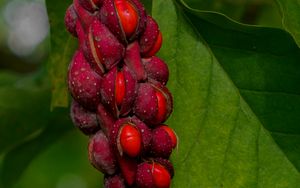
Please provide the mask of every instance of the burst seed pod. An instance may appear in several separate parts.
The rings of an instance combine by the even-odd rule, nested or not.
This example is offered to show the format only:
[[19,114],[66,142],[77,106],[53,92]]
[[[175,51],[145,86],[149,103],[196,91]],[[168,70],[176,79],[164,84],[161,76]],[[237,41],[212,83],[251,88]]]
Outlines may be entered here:
[[129,69],[133,74],[137,80],[138,81],[140,82],[146,80],[147,76],[143,65],[142,62],[140,54],[140,50],[138,42],[135,41],[127,46],[126,51],[126,53],[124,59],[125,64],[127,65]]
[[123,155],[124,156],[118,156],[117,158],[119,166],[121,170],[121,171],[126,183],[130,186],[132,186],[134,184],[136,177],[137,168],[138,164],[137,160],[135,158],[131,158],[127,156]]
[[163,125],[159,127],[162,128],[169,136],[172,142],[172,147],[173,149],[176,148],[177,144],[177,136],[173,129],[165,125]]
[[87,31],[87,30],[89,26],[92,22],[96,14],[94,14],[88,11],[84,8],[82,6],[79,1],[80,0],[74,0],[73,3],[75,11],[77,15],[78,19],[81,23],[85,31]]
[[159,82],[163,85],[166,85],[169,77],[169,70],[167,65],[164,61],[159,58],[155,56],[153,56],[150,58],[142,59],[143,64],[146,72],[147,74],[148,79],[154,80]]
[[78,19],[77,15],[74,8],[73,4],[71,4],[68,8],[66,12],[64,20],[67,31],[73,35],[75,37],[77,37],[76,27],[76,23]]
[[116,67],[112,68],[104,77],[101,83],[101,90],[102,103],[107,106],[107,107],[116,118],[127,115],[131,110],[135,99],[136,98],[137,84],[136,80],[133,77],[127,66],[123,66],[120,70]]
[[100,102],[100,84],[101,78],[97,73],[93,71],[89,64],[85,59],[83,55],[82,51],[77,51],[75,53],[71,63],[69,67],[68,74],[68,84],[69,90],[71,94],[74,99],[75,100],[85,108],[91,111],[95,111],[97,108],[97,106]]
[[126,44],[131,41],[135,39],[143,30],[145,26],[146,17],[144,8],[142,4],[138,1],[132,0],[105,0],[102,7],[100,11],[100,19],[123,44]]
[[146,26],[145,30],[141,36],[139,41],[140,43],[142,57],[151,57],[155,55],[160,49],[162,44],[162,34],[159,29],[158,25],[154,19],[150,16],[148,14],[147,19]]
[[122,156],[125,154],[131,157],[136,157],[141,154],[143,145],[142,139],[142,135],[140,131],[136,126],[131,120],[130,118],[122,118],[124,119],[120,119],[116,122],[111,130],[110,134],[110,138],[111,146],[112,144],[114,150]]
[[100,6],[101,8],[103,1],[104,0],[78,0],[80,5],[85,9],[92,13],[93,13],[99,9]]
[[95,168],[104,173],[109,174],[111,175],[115,173],[117,168],[116,163],[116,159],[114,154],[110,147],[108,139],[102,131],[98,131],[97,133],[90,138],[89,147],[88,145],[89,151],[89,159],[91,163]]
[[120,62],[125,52],[125,48],[123,46],[108,29],[105,25],[102,24],[99,20],[95,18],[91,24],[89,28],[88,32],[86,36],[86,44],[84,48],[83,48],[85,56],[99,74],[102,75]]
[[104,187],[107,188],[126,188],[125,181],[124,183],[124,178],[119,174],[112,176],[105,176],[104,181]]
[[168,132],[161,126],[154,129],[153,128],[152,134],[152,138],[151,145],[150,154],[155,157],[169,158],[169,155],[170,157],[174,145],[173,144],[172,138],[170,137]]
[[172,97],[172,96],[168,89],[162,85],[158,83],[140,83],[139,86],[138,92],[133,111],[136,116],[143,121],[149,126],[154,126],[159,124],[163,122],[168,118],[172,111],[173,106]]
[[71,104],[71,119],[73,123],[75,126],[76,127],[86,135],[90,135],[93,134],[99,130],[100,130],[100,127],[98,123],[96,113],[89,111],[84,108],[78,103],[77,103],[74,99]]
[[113,126],[116,121],[114,118],[106,108],[100,103],[97,108],[97,118],[99,123],[102,130],[105,134],[105,135],[109,135],[110,132]]
[[159,188],[169,188],[170,186],[171,180],[171,176],[169,172],[164,166],[159,163],[153,162],[152,163],[148,162],[144,162],[138,165],[138,167],[136,177],[136,183],[138,187],[145,188],[154,188],[152,187]]

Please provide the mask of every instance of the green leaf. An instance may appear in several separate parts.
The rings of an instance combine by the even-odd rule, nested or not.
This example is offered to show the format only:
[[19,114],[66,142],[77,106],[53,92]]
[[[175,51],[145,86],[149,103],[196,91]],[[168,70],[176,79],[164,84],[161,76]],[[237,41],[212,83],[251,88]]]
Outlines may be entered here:
[[[300,138],[300,129],[298,125],[300,121],[300,88],[299,84],[300,76],[300,66],[299,62],[300,56],[300,50],[294,42],[291,36],[284,31],[275,29],[245,26],[241,27],[235,23],[230,23],[224,16],[218,15],[214,15],[214,19],[219,25],[208,22],[211,14],[198,13],[196,14],[206,20],[200,23],[191,16],[191,20],[207,42],[217,58],[232,80],[239,89],[240,93],[249,105],[266,129],[270,131],[276,141],[284,152],[287,148],[294,147],[294,154],[300,156],[300,151],[299,144]],[[287,156],[294,164],[300,171],[300,157],[297,159],[292,156],[290,152],[286,152]],[[281,48],[276,47],[279,43]],[[289,139],[295,140],[291,143]],[[298,142],[296,142],[295,138],[298,138]],[[227,27],[232,24],[231,28]],[[289,145],[284,144],[289,142]]]
[[[168,122],[176,131],[180,139],[179,151],[173,154],[172,159],[175,165],[176,173],[173,183],[173,187],[275,187],[298,187],[300,180],[299,172],[273,140],[269,132],[263,125],[260,118],[246,101],[229,73],[222,66],[222,58],[225,58],[226,54],[218,57],[199,28],[204,28],[212,41],[216,35],[210,31],[217,22],[218,15],[209,12],[199,15],[201,12],[185,8],[183,13],[182,5],[175,5],[174,1],[158,0],[153,2],[153,15],[157,19],[164,36],[164,44],[159,54],[168,64],[170,68],[170,80],[168,85],[174,96],[174,111]],[[232,35],[236,36],[235,41],[230,41],[232,46],[223,46],[227,48],[242,49],[243,45],[256,45],[255,40],[243,41],[236,33],[250,35],[244,30],[246,26],[236,24],[227,20],[225,28],[217,27],[223,34],[219,37],[226,37]],[[269,48],[275,49],[279,45],[271,46],[265,43],[264,48],[256,56]],[[274,38],[260,38],[262,45],[265,40],[269,41]],[[263,81],[261,76],[248,78],[256,79]],[[211,24],[205,24],[208,16],[211,21]],[[281,45],[290,45],[280,39]],[[254,37],[260,33],[253,33]],[[240,71],[233,74],[238,75]],[[169,7],[164,9],[160,7]]]
[[278,3],[280,10],[281,10],[283,27],[291,34],[299,47],[300,47],[300,21],[299,19],[300,15],[299,10],[300,12],[300,2],[296,0],[276,0]]
[[21,143],[12,149],[4,156],[3,163],[1,167],[1,181],[3,186],[8,188],[13,186],[19,179],[25,170],[33,160],[35,158],[42,152],[46,150],[47,148],[70,130],[72,130],[73,127],[70,122],[68,110],[64,109],[64,110],[60,109],[55,111],[51,113],[49,120],[45,123],[46,128],[38,132],[31,138]]
[[67,80],[67,69],[75,50],[76,46],[76,39],[69,34],[66,30],[64,23],[64,18],[66,9],[70,5],[72,1],[46,1],[50,25],[51,41],[51,51],[48,66],[49,75],[51,80],[52,86],[52,96],[51,109],[58,107],[68,107],[68,97],[69,97],[66,80]]
[[4,73],[0,73],[1,84],[0,85],[0,146],[0,153],[12,147],[33,135],[38,131],[43,128],[45,120],[47,122],[49,111],[49,101],[50,97],[49,93],[49,89],[42,83],[40,81],[37,74],[22,77],[15,75]]

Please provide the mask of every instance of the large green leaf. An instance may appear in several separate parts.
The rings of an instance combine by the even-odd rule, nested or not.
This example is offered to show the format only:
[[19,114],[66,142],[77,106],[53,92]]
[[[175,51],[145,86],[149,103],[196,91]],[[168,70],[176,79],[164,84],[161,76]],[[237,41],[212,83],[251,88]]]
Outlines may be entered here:
[[[153,14],[158,21],[164,36],[164,45],[159,55],[169,63],[171,74],[169,86],[174,95],[174,111],[168,123],[175,128],[179,135],[180,141],[179,152],[172,155],[176,170],[176,175],[174,181],[174,187],[272,187],[298,187],[300,180],[299,172],[276,144],[257,116],[243,97],[237,87],[223,68],[220,63],[222,56],[217,56],[207,42],[202,33],[191,19],[194,17],[199,25],[210,31],[210,25],[201,25],[207,21],[201,16],[197,16],[198,12],[187,8],[184,15],[181,8],[176,7],[172,1],[158,1],[154,1]],[[227,30],[220,30],[225,38],[234,30],[244,33],[242,26],[236,28],[229,24]],[[250,41],[243,41],[237,36],[234,44],[236,49],[240,49],[242,44]],[[206,13],[212,22],[216,21],[217,15],[210,13]],[[217,37],[211,33],[210,38]],[[159,7],[169,7],[163,10]],[[260,77],[253,77],[253,79],[260,79]],[[194,15],[188,15],[190,11]]]
[[[246,26],[241,27],[235,23],[230,23],[224,16],[218,15],[214,15],[214,20],[217,21],[218,25],[209,22],[211,14],[206,14],[198,12],[195,20],[193,15],[190,17],[194,24],[205,39],[224,68],[240,91],[240,93],[250,106],[263,125],[271,132],[275,139],[287,156],[294,164],[296,168],[300,169],[300,150],[299,144],[300,140],[300,129],[298,125],[300,121],[300,88],[299,84],[300,76],[300,50],[290,36],[285,31],[267,28],[252,27]],[[206,19],[201,22],[198,21],[198,16]],[[289,148],[293,148],[293,152],[285,150]],[[275,47],[280,44],[281,48]],[[295,154],[299,157],[293,157]],[[268,47],[273,45],[273,48]]]
[[1,182],[4,187],[8,188],[13,186],[19,179],[28,166],[40,153],[46,149],[58,139],[64,135],[70,130],[72,130],[72,126],[70,126],[70,120],[68,114],[68,110],[64,109],[57,109],[52,113],[50,113],[47,122],[44,123],[46,127],[35,135],[21,143],[15,147],[10,150],[4,157],[3,162],[1,169]]
[[0,145],[0,153],[10,148],[28,138],[33,135],[38,131],[44,127],[44,123],[47,119],[48,113],[45,109],[49,108],[49,90],[39,78],[38,75],[30,75],[21,77],[21,76],[5,73],[0,73],[0,77],[1,81],[0,86]]
[[67,7],[71,4],[72,0],[64,1],[55,1],[46,1],[50,25],[51,29],[50,28],[51,40],[51,51],[48,66],[49,73],[52,85],[52,97],[51,108],[58,107],[68,107],[68,98],[69,96],[66,84],[67,69],[70,62],[73,54],[76,47],[76,42],[75,38],[70,35],[67,31],[64,24],[64,18]]
[[300,14],[299,12],[300,8],[300,2],[297,0],[276,0],[278,3],[279,7],[281,11],[282,17],[282,22],[284,27],[287,31],[291,33],[295,40],[298,45],[299,47],[300,45],[300,31],[299,33],[300,27],[300,22],[299,18]]

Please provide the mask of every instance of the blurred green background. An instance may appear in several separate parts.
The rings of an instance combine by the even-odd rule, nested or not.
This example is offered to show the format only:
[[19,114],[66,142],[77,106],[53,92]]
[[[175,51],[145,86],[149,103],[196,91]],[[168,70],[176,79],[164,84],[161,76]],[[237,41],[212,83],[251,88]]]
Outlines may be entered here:
[[[46,8],[44,0],[0,0],[0,72],[12,72],[25,77],[34,73],[46,66],[50,48],[49,27]],[[46,188],[80,188],[101,187],[102,181],[102,175],[98,172],[89,164],[87,156],[87,146],[88,138],[84,136],[72,127],[68,118],[65,125],[58,125],[71,127],[59,137],[59,139],[49,141],[42,150],[30,150],[27,152],[36,152],[38,155],[28,166],[19,180],[13,187],[18,188],[41,187]],[[251,24],[282,28],[279,10],[274,0],[212,0],[210,1],[200,1],[204,3],[197,3],[198,9],[218,11],[225,14],[235,20],[247,24]],[[10,148],[0,149],[0,163],[2,163],[4,154],[12,149],[13,145]],[[16,164],[14,170],[18,171],[19,164]],[[19,126],[14,123],[9,126]],[[2,173],[7,173],[2,168]],[[0,143],[3,141],[0,136]],[[48,148],[48,143],[51,144]]]

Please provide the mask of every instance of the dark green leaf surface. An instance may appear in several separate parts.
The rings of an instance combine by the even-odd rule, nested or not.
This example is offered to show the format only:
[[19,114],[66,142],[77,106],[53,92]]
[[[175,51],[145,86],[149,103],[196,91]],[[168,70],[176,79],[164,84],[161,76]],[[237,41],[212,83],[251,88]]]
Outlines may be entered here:
[[[181,9],[174,6],[174,2],[170,1],[154,1],[153,14],[157,20],[164,35],[164,45],[160,53],[161,57],[165,59],[170,67],[171,74],[169,86],[174,96],[174,111],[168,123],[176,129],[180,139],[180,143],[178,153],[174,153],[172,158],[176,169],[176,175],[173,183],[174,187],[275,187],[298,187],[300,180],[299,172],[276,144],[270,134],[264,127],[259,118],[252,110],[243,97],[237,87],[220,64],[221,58],[214,54],[206,40],[190,17],[185,17]],[[200,24],[206,21],[199,16],[196,21]],[[211,20],[215,21],[216,15],[208,13]],[[219,31],[228,36],[231,32]],[[242,26],[233,30],[242,31]],[[237,36],[235,44],[241,39]],[[163,10],[159,7],[169,7]],[[211,29],[206,26],[207,32]],[[228,28],[232,27],[229,23]],[[239,49],[240,45],[235,47]]]
[[300,11],[300,2],[297,0],[276,0],[278,3],[279,7],[281,11],[282,17],[282,22],[285,29],[289,32],[290,32],[293,37],[298,45],[299,47],[300,45],[300,22],[299,18],[300,14],[299,9]]
[[49,73],[52,85],[52,97],[51,108],[58,107],[68,107],[68,98],[69,96],[67,88],[66,81],[67,69],[70,62],[73,54],[76,47],[76,39],[69,34],[65,29],[64,20],[65,12],[67,8],[71,3],[73,1],[67,0],[69,1],[46,1],[48,13],[51,29],[50,28],[51,38],[51,50],[50,57],[48,65]]
[[1,181],[4,187],[8,188],[15,184],[19,179],[25,170],[32,161],[34,159],[43,151],[46,149],[58,139],[63,135],[64,135],[74,127],[70,126],[70,122],[68,110],[64,109],[58,110],[56,108],[55,112],[52,112],[47,122],[45,122],[46,128],[40,131],[30,139],[28,139],[15,147],[8,152],[4,157],[3,161],[3,165],[1,168]]
[[6,73],[0,73],[1,84],[0,91],[0,149],[0,153],[8,149],[33,135],[38,131],[43,128],[48,117],[49,110],[49,101],[50,97],[48,88],[38,81],[39,80],[36,75],[23,77],[10,75]]
[[[218,15],[213,16],[218,19],[219,25],[211,23],[207,19],[200,22],[192,16],[189,16],[210,47],[227,73],[239,89],[240,93],[247,102],[265,128],[267,128],[271,133],[278,144],[299,171],[300,153],[299,143],[300,141],[300,127],[298,126],[300,121],[300,87],[299,83],[300,77],[300,51],[294,41],[285,31],[267,28],[251,27],[241,27],[237,24],[227,27],[231,24],[222,16]],[[197,17],[208,17],[208,14],[198,13]],[[291,156],[291,151],[285,152],[290,147],[295,148]],[[292,157],[297,154],[298,158]]]

